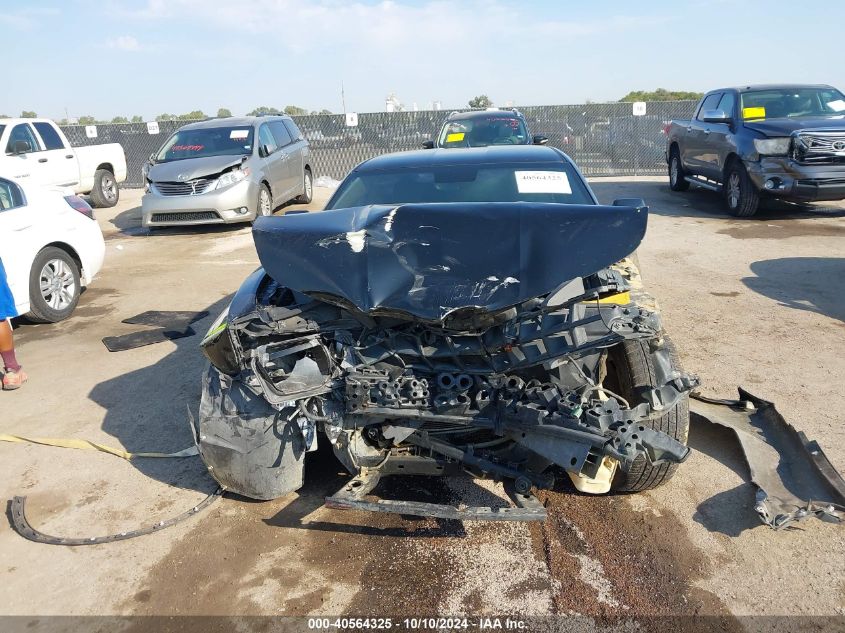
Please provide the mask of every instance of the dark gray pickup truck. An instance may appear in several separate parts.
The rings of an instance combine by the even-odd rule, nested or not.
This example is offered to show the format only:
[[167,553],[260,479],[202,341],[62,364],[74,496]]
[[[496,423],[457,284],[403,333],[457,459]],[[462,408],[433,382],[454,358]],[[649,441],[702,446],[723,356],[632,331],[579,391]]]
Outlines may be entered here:
[[753,216],[763,195],[798,202],[845,199],[845,95],[835,88],[825,85],[762,85],[714,90],[706,94],[697,107],[693,119],[672,121],[668,131],[666,158],[669,168],[670,186],[673,191],[684,191],[692,184],[723,193],[726,205],[733,215],[743,217]]

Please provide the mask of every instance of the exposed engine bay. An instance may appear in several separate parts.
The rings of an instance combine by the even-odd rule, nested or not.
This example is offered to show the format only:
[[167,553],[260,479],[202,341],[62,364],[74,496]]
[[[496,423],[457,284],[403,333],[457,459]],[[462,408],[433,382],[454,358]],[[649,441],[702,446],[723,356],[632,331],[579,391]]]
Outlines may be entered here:
[[[614,243],[611,217],[603,218],[607,267],[574,276],[562,264],[556,286],[534,296],[507,295],[517,302],[492,308],[503,290],[530,272],[517,256],[514,271],[493,260],[483,273],[461,273],[462,286],[451,293],[452,306],[438,290],[436,308],[411,314],[414,291],[432,294],[432,275],[419,275],[421,260],[403,244],[402,270],[409,270],[410,292],[401,288],[362,308],[341,280],[333,279],[334,293],[318,287],[319,267],[299,278],[278,268],[280,262],[299,256],[316,261],[324,249],[335,249],[345,257],[365,257],[371,248],[394,248],[402,238],[401,219],[413,217],[415,225],[440,226],[458,237],[477,207],[464,214],[452,207],[441,217],[433,204],[387,209],[371,207],[338,220],[347,230],[334,232],[329,218],[267,218],[256,224],[255,237],[262,265],[246,282],[202,343],[211,364],[205,373],[198,434],[200,451],[212,475],[227,489],[259,500],[278,497],[303,486],[305,453],[316,449],[321,434],[350,474],[448,474],[463,470],[476,476],[508,481],[518,493],[554,486],[555,475],[566,472],[581,491],[643,490],[663,482],[687,455],[688,395],[698,381],[681,371],[652,300],[643,291],[635,261],[627,257],[639,241],[628,220],[645,210],[622,207],[589,207],[590,218],[598,210],[616,214],[620,232],[635,235],[635,242]],[[536,207],[542,207],[544,230],[554,235],[554,215],[571,224],[573,205],[530,205],[519,203],[496,209],[499,222],[518,221],[523,240]],[[360,251],[344,237],[351,231],[361,231],[363,243]],[[438,261],[458,261],[457,254],[444,253],[440,244]],[[364,285],[372,297],[373,266]],[[337,275],[349,274],[349,266],[340,266]],[[287,230],[296,223],[298,236]]]

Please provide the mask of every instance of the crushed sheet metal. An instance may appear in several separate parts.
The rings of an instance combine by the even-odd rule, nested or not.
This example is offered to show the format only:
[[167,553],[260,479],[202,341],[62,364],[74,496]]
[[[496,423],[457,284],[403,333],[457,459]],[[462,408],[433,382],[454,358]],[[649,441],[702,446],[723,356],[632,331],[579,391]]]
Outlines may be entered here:
[[732,429],[736,434],[750,471],[751,480],[758,488],[755,510],[765,524],[777,530],[811,516],[841,523],[845,517],[845,481],[831,464],[818,444],[786,422],[771,402],[758,398],[739,387],[739,401],[719,400],[693,395],[690,401],[691,413],[712,423]]
[[194,446],[172,453],[148,452],[139,452],[135,453],[86,440],[59,438],[34,438],[18,435],[0,434],[0,441],[16,443],[27,443],[57,447],[87,450],[95,450],[107,453],[128,460],[139,458],[178,458],[195,456],[199,454],[198,447]]
[[39,543],[70,546],[93,545],[129,539],[157,532],[181,522],[197,514],[222,496],[224,489],[220,486],[197,505],[175,517],[162,521],[147,527],[105,536],[82,538],[57,537],[45,534],[31,527],[25,515],[25,503],[26,497],[15,496],[10,505],[10,512],[13,525],[16,531],[26,539]]

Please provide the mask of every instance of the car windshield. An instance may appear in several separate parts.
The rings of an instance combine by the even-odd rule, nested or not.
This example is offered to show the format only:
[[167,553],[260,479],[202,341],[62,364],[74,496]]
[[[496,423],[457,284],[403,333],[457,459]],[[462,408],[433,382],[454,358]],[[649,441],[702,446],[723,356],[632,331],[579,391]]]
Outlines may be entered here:
[[497,113],[490,113],[489,115],[468,119],[461,119],[447,122],[441,130],[437,146],[446,148],[459,147],[479,147],[493,145],[526,144],[529,136],[525,125],[521,118],[512,115]]
[[155,158],[156,162],[166,162],[201,157],[235,155],[251,154],[253,146],[253,128],[248,125],[238,127],[221,127],[179,130],[168,139]]
[[760,90],[741,93],[741,108],[743,119],[789,118],[821,116],[845,115],[845,95],[833,88],[784,88]]
[[381,204],[456,202],[546,202],[576,204],[595,204],[586,186],[574,167],[565,163],[520,163],[508,165],[449,165],[385,171],[353,172],[340,186],[325,208],[332,209]]

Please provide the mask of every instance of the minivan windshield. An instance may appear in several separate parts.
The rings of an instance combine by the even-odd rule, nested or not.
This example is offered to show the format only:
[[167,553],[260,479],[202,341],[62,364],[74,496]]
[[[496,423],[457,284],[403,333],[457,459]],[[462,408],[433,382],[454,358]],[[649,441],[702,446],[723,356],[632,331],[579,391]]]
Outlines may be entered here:
[[744,120],[756,119],[813,117],[820,116],[845,115],[845,95],[833,88],[817,87],[805,88],[779,88],[749,91],[741,94],[741,110]]
[[367,171],[350,174],[339,187],[326,208],[332,209],[381,204],[454,202],[547,202],[573,204],[595,204],[588,189],[574,168],[565,163],[520,163],[505,165],[447,165],[435,167],[408,168],[391,171]]
[[459,119],[447,122],[441,130],[437,146],[446,148],[459,147],[478,147],[494,145],[528,144],[528,132],[522,119],[516,116],[500,113],[492,112],[487,115],[468,119]]
[[252,154],[253,145],[253,126],[239,126],[237,127],[220,127],[180,130],[173,134],[165,143],[155,158],[156,162],[165,162],[202,157]]

